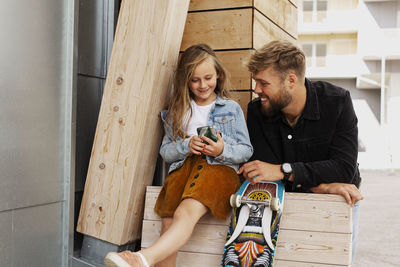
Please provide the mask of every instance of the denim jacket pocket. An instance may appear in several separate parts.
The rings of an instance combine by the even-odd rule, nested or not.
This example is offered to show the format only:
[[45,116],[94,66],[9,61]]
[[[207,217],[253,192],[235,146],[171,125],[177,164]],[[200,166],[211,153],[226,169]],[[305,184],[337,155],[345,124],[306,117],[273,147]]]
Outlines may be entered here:
[[233,127],[234,121],[234,116],[229,114],[219,114],[214,117],[214,124],[217,128],[217,129],[221,131],[222,135],[233,136],[234,134],[233,129],[235,128]]

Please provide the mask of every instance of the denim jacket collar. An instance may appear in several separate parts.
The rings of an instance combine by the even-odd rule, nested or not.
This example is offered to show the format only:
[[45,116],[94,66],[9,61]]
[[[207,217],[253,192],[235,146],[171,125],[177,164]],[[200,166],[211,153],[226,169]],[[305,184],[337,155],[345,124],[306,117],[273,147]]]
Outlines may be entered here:
[[215,103],[217,105],[225,105],[227,101],[226,99],[221,98],[219,94],[218,93]]

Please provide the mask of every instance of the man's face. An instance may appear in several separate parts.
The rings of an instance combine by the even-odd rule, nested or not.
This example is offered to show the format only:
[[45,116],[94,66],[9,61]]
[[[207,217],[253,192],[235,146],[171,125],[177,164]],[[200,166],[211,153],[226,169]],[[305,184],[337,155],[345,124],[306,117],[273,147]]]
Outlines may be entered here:
[[274,71],[272,67],[270,67],[257,73],[253,74],[253,78],[256,84],[254,91],[261,99],[261,110],[264,115],[269,116],[273,116],[277,114],[284,108],[292,101],[292,97],[287,88],[284,81],[282,82],[280,77],[276,71]]

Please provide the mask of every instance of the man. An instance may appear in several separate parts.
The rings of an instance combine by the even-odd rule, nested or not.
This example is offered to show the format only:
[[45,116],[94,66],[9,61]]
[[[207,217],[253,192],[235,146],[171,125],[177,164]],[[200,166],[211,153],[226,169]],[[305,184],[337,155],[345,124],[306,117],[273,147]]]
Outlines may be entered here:
[[[357,120],[349,92],[344,89],[326,82],[312,82],[305,78],[305,55],[299,48],[287,41],[273,41],[258,50],[252,55],[248,64],[248,68],[255,82],[254,92],[259,96],[248,104],[247,123],[251,141],[254,151],[251,161],[243,165],[238,172],[251,182],[255,183],[262,180],[271,181],[282,180],[285,184],[286,190],[292,192],[306,192],[338,194],[343,196],[350,205],[354,206],[362,197],[358,189],[361,182],[357,161],[358,147],[358,135]],[[353,210],[353,239],[357,234],[358,204]],[[356,243],[354,238],[353,249]]]

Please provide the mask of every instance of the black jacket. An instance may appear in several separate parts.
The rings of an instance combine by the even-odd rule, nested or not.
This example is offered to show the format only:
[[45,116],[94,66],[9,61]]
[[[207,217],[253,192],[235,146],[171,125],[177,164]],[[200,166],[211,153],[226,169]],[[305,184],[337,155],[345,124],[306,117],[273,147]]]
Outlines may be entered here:
[[288,124],[283,113],[273,117],[266,117],[261,114],[259,97],[255,99],[248,104],[247,122],[250,138],[254,151],[251,160],[259,160],[274,164],[291,163],[294,175],[294,183],[286,186],[287,191],[309,192],[309,188],[325,183],[339,182],[346,183],[352,183],[359,187],[361,180],[357,164],[358,146],[358,134],[357,121],[349,91],[326,82],[312,82],[306,79],[305,83],[307,91],[306,105],[296,125],[292,129]]

